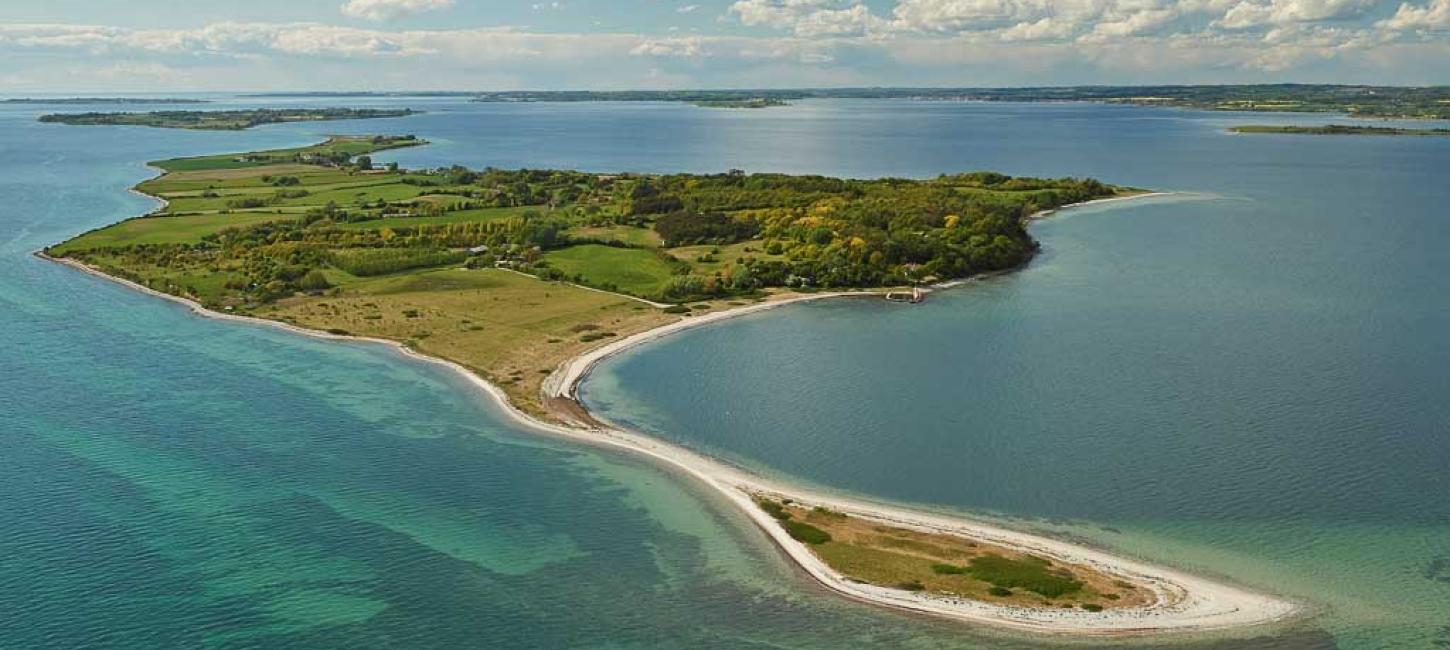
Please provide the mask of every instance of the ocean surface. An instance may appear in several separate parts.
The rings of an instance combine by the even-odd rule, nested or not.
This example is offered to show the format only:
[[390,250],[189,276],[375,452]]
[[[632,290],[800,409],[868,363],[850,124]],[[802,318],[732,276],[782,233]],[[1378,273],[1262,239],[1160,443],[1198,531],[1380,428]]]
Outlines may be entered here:
[[1115,183],[1195,193],[1175,199],[1069,211],[1033,227],[1044,253],[1025,271],[939,293],[915,308],[857,299],[795,306],[680,335],[609,362],[585,386],[585,399],[607,416],[761,471],[863,496],[980,516],[1068,535],[1303,600],[1315,616],[1290,627],[1166,644],[1194,648],[1432,648],[1450,645],[1450,200],[1450,139],[1229,136],[1221,129],[1239,122],[1327,123],[1327,116],[1242,116],[1111,106],[822,101],[749,112],[664,104],[484,104],[412,99],[345,102],[423,108],[428,114],[403,119],[271,126],[236,134],[37,124],[38,106],[0,106],[0,649],[300,648],[1044,648],[1063,644],[882,611],[828,595],[802,577],[744,519],[682,479],[637,460],[520,431],[459,377],[377,346],[316,341],[265,328],[218,322],[29,255],[47,244],[148,210],[150,201],[125,189],[150,175],[142,160],[303,144],[329,133],[416,133],[436,144],[377,157],[413,166],[565,167],[599,171],[775,171],[913,177],[980,169],[1039,175],[1090,175]]

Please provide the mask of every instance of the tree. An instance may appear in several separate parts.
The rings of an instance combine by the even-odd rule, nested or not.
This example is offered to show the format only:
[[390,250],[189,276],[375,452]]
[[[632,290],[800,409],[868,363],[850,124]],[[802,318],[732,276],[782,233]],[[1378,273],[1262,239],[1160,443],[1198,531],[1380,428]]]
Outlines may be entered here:
[[373,169],[373,163],[371,157],[366,155],[357,157],[355,164],[359,170],[369,171]]
[[324,274],[319,269],[312,269],[298,280],[298,286],[301,290],[312,292],[326,290],[332,286]]

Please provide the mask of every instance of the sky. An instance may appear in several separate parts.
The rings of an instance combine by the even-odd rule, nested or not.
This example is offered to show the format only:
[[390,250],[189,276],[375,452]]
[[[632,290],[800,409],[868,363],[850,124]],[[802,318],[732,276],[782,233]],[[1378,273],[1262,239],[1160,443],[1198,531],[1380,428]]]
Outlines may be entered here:
[[1405,85],[1450,84],[1450,0],[223,0],[2,0],[0,4],[0,97],[22,93],[310,90],[495,90],[958,86],[1297,82]]

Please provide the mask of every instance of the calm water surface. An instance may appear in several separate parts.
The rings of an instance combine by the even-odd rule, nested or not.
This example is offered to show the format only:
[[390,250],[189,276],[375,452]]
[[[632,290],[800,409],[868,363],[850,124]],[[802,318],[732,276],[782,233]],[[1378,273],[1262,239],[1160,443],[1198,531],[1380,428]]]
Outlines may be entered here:
[[376,347],[334,344],[197,318],[185,310],[30,257],[33,249],[148,209],[124,188],[149,175],[138,161],[176,155],[301,144],[329,132],[415,132],[439,144],[391,154],[404,165],[462,164],[650,171],[748,169],[878,176],[989,168],[1018,173],[1095,175],[1114,182],[1216,193],[1225,198],[1075,214],[1039,227],[1048,252],[1025,273],[945,294],[914,310],[845,303],[802,307],[682,336],[609,365],[588,387],[589,400],[610,414],[748,465],[882,498],[1006,515],[1305,598],[1322,609],[1316,620],[1266,637],[1196,641],[1192,647],[1287,648],[1430,646],[1450,623],[1450,585],[1432,562],[1447,554],[1446,460],[1446,228],[1438,218],[1448,143],[1421,140],[1299,140],[1219,136],[1223,116],[1103,107],[817,102],[772,111],[712,111],[664,104],[479,105],[419,99],[430,114],[401,120],[270,127],[239,134],[37,125],[33,106],[0,110],[0,573],[0,648],[964,648],[1044,646],[849,604],[806,585],[740,518],[643,463],[518,432],[457,378]]

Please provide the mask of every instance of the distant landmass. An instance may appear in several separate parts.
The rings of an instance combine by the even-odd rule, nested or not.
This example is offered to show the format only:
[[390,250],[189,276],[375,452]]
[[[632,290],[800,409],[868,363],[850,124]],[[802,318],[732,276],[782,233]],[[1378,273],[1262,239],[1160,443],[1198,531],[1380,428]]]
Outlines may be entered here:
[[411,109],[377,109],[323,108],[319,109],[257,109],[214,111],[172,111],[101,113],[97,112],[49,114],[38,118],[42,122],[75,125],[114,125],[207,130],[242,130],[265,124],[293,122],[401,117],[419,113]]
[[480,93],[474,91],[285,91],[281,92],[253,93],[238,95],[243,98],[338,98],[361,97],[412,97],[416,98],[435,97],[474,97]]
[[210,100],[173,98],[139,98],[117,97],[70,97],[68,98],[12,98],[0,100],[4,104],[29,104],[64,105],[119,104],[200,104],[211,103]]
[[778,106],[789,101],[811,99],[907,99],[929,101],[1092,102],[1230,111],[1319,112],[1343,113],[1363,118],[1450,119],[1450,86],[1411,87],[1320,84],[1250,84],[1244,85],[1067,86],[1063,87],[974,88],[911,88],[907,87],[707,89],[683,90],[566,91],[519,90],[511,91],[344,91],[259,93],[242,96],[254,98],[441,97],[467,98],[480,102],[543,102],[644,101],[680,102],[712,107],[753,108],[763,106],[731,105],[738,103],[760,102],[767,106]]
[[1230,111],[1316,112],[1343,112],[1357,117],[1380,118],[1450,119],[1450,86],[1414,87],[1275,84],[1206,86],[1180,85],[1156,86],[1102,86],[990,88],[869,88],[642,91],[516,91],[479,93],[475,102],[675,101],[697,103],[768,101],[781,102],[818,98],[903,99],[947,101],[1092,102],[1164,106]]
[[1450,136],[1450,128],[1402,128],[1331,124],[1323,126],[1289,126],[1267,125],[1248,125],[1231,127],[1228,131],[1236,133],[1265,134],[1345,135],[1431,136]]
[[718,100],[693,102],[697,106],[707,108],[746,109],[754,109],[785,106],[790,106],[789,102],[774,98],[754,98],[746,100]]

